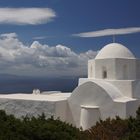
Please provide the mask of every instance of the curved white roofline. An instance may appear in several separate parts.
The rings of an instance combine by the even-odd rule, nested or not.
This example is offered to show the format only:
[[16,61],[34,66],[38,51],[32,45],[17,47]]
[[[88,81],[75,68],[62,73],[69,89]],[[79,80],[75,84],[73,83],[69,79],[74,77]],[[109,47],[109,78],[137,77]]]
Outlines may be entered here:
[[123,97],[123,94],[119,91],[121,90],[119,90],[114,86],[111,84],[104,81],[105,82],[99,81],[89,81],[95,84],[101,88],[109,95],[112,100],[116,100],[115,99]]
[[135,57],[131,51],[127,48],[121,44],[117,43],[111,43],[107,45],[102,48],[99,52],[95,58],[95,59],[99,59],[112,58],[122,58],[131,59],[135,59]]

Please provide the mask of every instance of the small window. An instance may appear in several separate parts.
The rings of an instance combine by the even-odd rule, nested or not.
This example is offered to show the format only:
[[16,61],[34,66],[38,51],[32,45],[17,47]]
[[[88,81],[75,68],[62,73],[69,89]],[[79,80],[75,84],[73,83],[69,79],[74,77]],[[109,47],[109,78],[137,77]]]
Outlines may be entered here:
[[103,71],[103,79],[106,79],[107,77],[107,71]]
[[102,78],[105,79],[107,78],[107,72],[106,67],[103,67],[102,70]]
[[123,68],[123,79],[128,79],[128,70],[127,65],[124,65]]

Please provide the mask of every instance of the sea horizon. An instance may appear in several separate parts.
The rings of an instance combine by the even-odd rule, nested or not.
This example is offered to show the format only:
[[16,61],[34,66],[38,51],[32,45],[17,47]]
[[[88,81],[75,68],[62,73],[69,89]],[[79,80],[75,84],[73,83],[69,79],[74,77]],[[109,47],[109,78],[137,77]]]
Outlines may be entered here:
[[[0,74],[0,94],[4,94],[21,93],[32,93],[33,89],[39,89],[41,92],[46,91],[56,91],[67,92],[71,92],[75,89],[78,84],[78,80],[80,76],[70,77],[71,76],[63,77],[42,77],[24,76],[20,76],[5,74]],[[83,75],[82,77],[84,77]]]

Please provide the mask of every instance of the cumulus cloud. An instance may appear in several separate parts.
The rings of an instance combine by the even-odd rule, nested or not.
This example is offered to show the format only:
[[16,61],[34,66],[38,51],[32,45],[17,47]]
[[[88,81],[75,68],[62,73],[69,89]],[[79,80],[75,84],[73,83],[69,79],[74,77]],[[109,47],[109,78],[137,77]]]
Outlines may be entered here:
[[7,23],[5,24],[10,24],[23,25],[28,24],[35,25],[49,22],[50,21],[55,17],[56,17],[56,15],[54,11],[52,9],[48,8],[0,8],[0,24]]
[[77,34],[73,34],[73,36],[82,37],[98,37],[105,36],[116,35],[131,34],[140,32],[140,27],[130,27],[128,28],[113,29],[107,29],[95,31],[81,33]]
[[79,54],[75,52],[68,47],[59,44],[55,46],[50,46],[46,44],[42,44],[37,41],[35,41],[29,46],[24,45],[18,38],[17,34],[13,33],[1,34],[0,37],[0,72],[3,73],[3,72],[22,75],[20,74],[29,75],[36,75],[41,76],[45,75],[52,76],[76,75],[82,75],[86,74],[87,70],[87,63],[88,59],[92,59],[96,56],[97,52],[90,50],[86,52],[80,53]]

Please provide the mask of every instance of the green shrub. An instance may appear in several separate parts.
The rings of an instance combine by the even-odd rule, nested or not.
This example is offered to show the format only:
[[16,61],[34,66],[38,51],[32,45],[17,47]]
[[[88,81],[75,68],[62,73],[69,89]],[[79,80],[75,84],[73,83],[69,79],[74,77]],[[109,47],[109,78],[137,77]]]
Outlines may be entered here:
[[112,119],[109,118],[103,121],[103,120],[98,121],[95,126],[94,126],[87,130],[83,131],[65,122],[63,122],[58,119],[55,120],[53,117],[46,119],[45,115],[43,114],[37,117],[29,117],[27,116],[20,119],[15,118],[13,115],[7,115],[4,110],[0,110],[0,140],[140,140],[140,107],[139,107],[136,113],[136,118],[132,117],[131,117],[127,119],[121,119],[121,118],[117,116],[116,118]]
[[80,130],[73,126],[59,120],[60,119],[54,120],[53,117],[49,119],[45,119],[45,115],[43,114],[37,118],[33,117],[30,118],[26,116],[21,119],[18,119],[16,118],[12,115],[6,115],[6,113],[5,112],[1,110],[0,113],[0,140],[76,140],[80,139],[81,134]]

